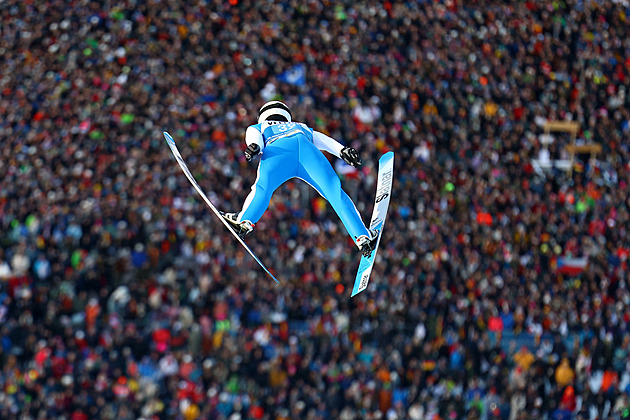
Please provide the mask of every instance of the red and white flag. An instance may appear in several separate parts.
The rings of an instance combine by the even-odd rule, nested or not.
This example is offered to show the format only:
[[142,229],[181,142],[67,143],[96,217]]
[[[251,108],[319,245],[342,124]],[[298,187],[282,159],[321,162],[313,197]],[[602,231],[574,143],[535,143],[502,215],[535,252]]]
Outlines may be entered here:
[[568,275],[577,275],[583,272],[586,268],[588,264],[588,257],[574,258],[559,257],[557,260],[557,272]]

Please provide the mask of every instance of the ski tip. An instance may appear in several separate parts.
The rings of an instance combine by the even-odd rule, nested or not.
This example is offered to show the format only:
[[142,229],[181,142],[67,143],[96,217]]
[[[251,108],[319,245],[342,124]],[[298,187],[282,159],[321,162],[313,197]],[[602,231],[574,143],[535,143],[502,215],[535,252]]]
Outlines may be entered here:
[[[280,283],[277,279],[267,268],[263,266],[265,272],[278,284],[280,284]],[[262,267],[262,264],[261,265]]]
[[267,271],[268,273],[277,284],[281,284],[280,283],[276,277],[268,270]]
[[389,151],[381,156],[380,160],[383,161],[391,159],[393,159],[394,155],[394,153],[393,151]]
[[163,130],[163,135],[165,140],[169,146],[173,149],[176,148],[174,139],[173,138],[168,132],[164,131]]

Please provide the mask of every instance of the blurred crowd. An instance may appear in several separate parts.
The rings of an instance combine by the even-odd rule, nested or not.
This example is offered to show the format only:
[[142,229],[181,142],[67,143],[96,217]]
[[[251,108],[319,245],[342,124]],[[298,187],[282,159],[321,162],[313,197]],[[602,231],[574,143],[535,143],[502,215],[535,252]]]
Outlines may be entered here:
[[[397,419],[567,419],[628,418],[630,414],[630,278],[628,274],[630,119],[630,7],[627,1],[386,1],[372,2],[200,0],[44,1],[0,0],[0,418],[5,419]],[[161,130],[170,130],[198,182],[222,211],[238,211],[257,173],[243,158],[245,128],[255,122],[258,107],[270,98],[286,101],[297,119],[359,150],[365,165],[357,172],[330,157],[366,222],[373,204],[377,158],[388,149],[396,152],[393,199],[369,289],[349,299],[360,255],[330,207],[309,186],[297,181],[282,185],[247,243],[281,280],[278,286],[265,275],[193,191],[163,141]],[[572,170],[538,170],[533,163],[544,147],[539,140],[545,121],[569,119],[579,123],[578,142],[602,144],[596,162],[579,156]],[[557,132],[549,155],[562,159],[568,137]],[[287,71],[303,72],[302,77],[287,77]]]

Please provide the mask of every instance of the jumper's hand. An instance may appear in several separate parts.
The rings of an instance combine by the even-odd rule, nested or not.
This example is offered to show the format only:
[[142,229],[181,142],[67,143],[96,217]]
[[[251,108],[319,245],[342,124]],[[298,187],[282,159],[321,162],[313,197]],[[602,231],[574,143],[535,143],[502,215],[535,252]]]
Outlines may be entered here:
[[257,143],[253,143],[249,145],[248,145],[244,152],[245,157],[248,162],[252,160],[254,157],[260,153],[260,147]]
[[351,147],[344,147],[341,151],[340,155],[343,160],[348,164],[356,168],[362,165],[362,162],[357,150]]

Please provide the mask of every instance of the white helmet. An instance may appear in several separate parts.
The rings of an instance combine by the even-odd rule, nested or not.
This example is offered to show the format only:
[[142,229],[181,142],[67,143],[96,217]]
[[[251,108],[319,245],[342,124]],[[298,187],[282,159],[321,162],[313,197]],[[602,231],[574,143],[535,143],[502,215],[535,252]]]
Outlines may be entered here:
[[261,123],[265,121],[281,121],[292,122],[292,117],[291,112],[288,106],[282,102],[278,101],[271,101],[264,104],[260,109],[258,113],[258,123]]

